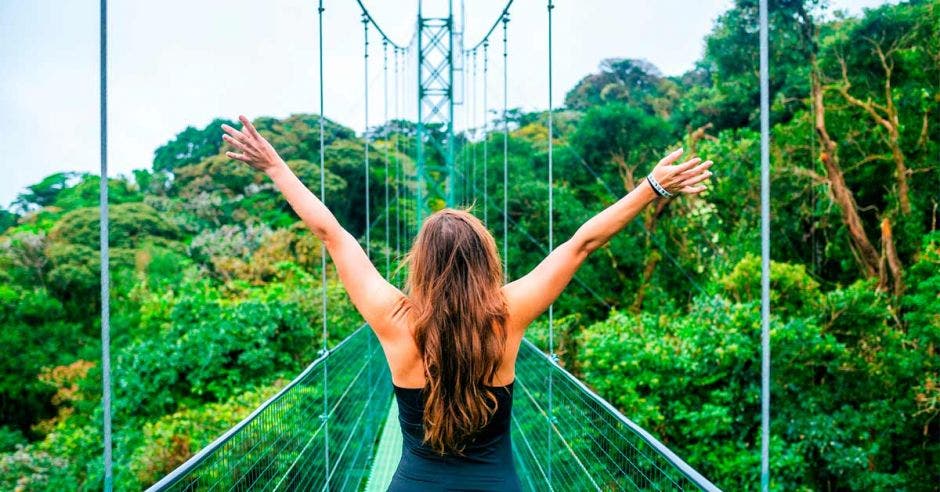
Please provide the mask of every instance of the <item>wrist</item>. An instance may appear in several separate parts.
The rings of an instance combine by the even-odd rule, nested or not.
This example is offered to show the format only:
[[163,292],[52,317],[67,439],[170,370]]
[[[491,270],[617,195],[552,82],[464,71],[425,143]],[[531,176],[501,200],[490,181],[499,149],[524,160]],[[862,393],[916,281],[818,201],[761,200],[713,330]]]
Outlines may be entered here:
[[277,179],[286,172],[288,173],[291,172],[290,169],[282,159],[277,159],[274,163],[267,167],[264,171],[266,175],[273,180]]
[[645,178],[640,181],[640,184],[633,190],[638,193],[645,203],[648,204],[652,202],[657,198],[659,198],[659,196],[648,180]]
[[671,198],[675,195],[668,190],[659,180],[655,173],[656,169],[655,169],[647,175],[645,179],[647,183],[658,197],[667,198]]

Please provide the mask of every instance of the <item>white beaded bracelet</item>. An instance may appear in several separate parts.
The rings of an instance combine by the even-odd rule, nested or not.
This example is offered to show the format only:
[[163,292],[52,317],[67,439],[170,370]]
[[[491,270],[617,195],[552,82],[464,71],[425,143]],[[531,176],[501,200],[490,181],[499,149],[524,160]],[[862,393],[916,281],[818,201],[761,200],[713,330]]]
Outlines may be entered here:
[[666,190],[655,178],[651,172],[647,177],[647,180],[651,186],[654,190],[660,197],[669,198],[673,197],[674,195]]

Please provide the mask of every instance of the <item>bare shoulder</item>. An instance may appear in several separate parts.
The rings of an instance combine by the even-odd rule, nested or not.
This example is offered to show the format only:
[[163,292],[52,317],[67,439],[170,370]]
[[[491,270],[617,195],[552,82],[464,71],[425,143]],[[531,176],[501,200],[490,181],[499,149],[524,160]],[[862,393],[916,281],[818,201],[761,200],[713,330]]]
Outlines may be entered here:
[[508,310],[508,315],[506,323],[506,330],[510,341],[521,342],[521,338],[531,321],[527,316],[522,314],[526,312],[530,302],[524,290],[526,285],[517,282],[512,282],[502,287]]
[[413,312],[406,296],[402,295],[396,302],[395,307],[390,315],[383,322],[381,327],[373,327],[378,337],[390,368],[393,382],[399,386],[412,387],[420,386],[424,380],[424,374],[421,357],[414,339],[414,320]]
[[387,343],[397,343],[402,340],[412,338],[413,328],[413,319],[411,306],[408,297],[399,291],[390,296],[385,302],[387,307],[386,315],[376,320],[372,325],[373,330],[376,334],[383,346]]

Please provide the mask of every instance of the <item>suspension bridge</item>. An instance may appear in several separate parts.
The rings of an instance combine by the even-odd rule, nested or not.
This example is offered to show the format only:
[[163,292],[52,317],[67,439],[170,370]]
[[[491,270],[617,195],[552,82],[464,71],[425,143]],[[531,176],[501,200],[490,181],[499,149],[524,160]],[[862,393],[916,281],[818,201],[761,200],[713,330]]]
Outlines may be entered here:
[[[464,38],[462,15],[455,17],[452,0],[445,16],[425,17],[420,0],[414,34],[406,44],[391,40],[363,3],[358,0],[363,30],[364,103],[363,202],[367,224],[361,242],[375,263],[383,260],[386,277],[400,285],[401,281],[391,267],[409,246],[424,217],[439,208],[477,202],[482,219],[500,240],[506,276],[510,277],[512,263],[507,246],[510,226],[515,227],[508,210],[509,155],[508,80],[512,0],[508,0],[482,38],[470,44]],[[321,249],[322,339],[318,358],[285,387],[245,418],[149,489],[157,491],[224,490],[385,490],[397,465],[402,446],[389,371],[381,348],[368,326],[363,326],[334,347],[328,347],[327,254]],[[561,366],[555,353],[554,310],[549,308],[547,351],[524,339],[518,358],[512,426],[513,455],[524,487],[530,490],[719,490],[715,486],[644,429],[634,423]],[[101,179],[102,318],[105,490],[112,489],[109,328],[107,179]],[[548,252],[553,248],[553,183],[552,17],[555,0],[547,0],[547,166],[548,244],[521,230],[536,247]],[[101,173],[107,175],[107,1],[101,0]],[[328,16],[322,0],[317,4],[319,45],[319,114],[329,115],[322,92],[329,75],[323,63],[323,35]],[[382,71],[382,120],[378,126],[370,119],[370,67],[375,65]],[[320,118],[319,162],[320,166],[319,198],[329,205],[325,185],[324,118]],[[766,98],[766,2],[761,0],[762,86]],[[382,202],[373,216],[371,172],[380,165]],[[493,67],[498,69],[502,100],[491,107],[490,90]],[[463,109],[465,124],[459,132],[455,127],[455,107]],[[374,227],[384,234],[380,246],[375,249],[371,238]],[[402,118],[403,106],[414,107],[414,124]],[[605,302],[592,288],[575,278],[585,293]],[[597,173],[582,159],[581,164],[597,178]],[[766,490],[767,468],[762,469],[762,483]],[[413,131],[412,140],[395,137]],[[502,113],[494,122],[488,115]],[[381,52],[381,64],[372,60]]]

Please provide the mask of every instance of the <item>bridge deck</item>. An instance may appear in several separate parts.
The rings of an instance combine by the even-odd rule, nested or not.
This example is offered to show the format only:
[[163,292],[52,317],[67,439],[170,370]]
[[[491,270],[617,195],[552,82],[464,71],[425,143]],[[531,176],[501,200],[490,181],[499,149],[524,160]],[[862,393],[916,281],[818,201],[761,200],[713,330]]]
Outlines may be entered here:
[[391,402],[387,416],[373,462],[366,488],[366,492],[383,492],[387,490],[401,457],[402,439],[401,431],[398,422],[398,408],[394,397]]

